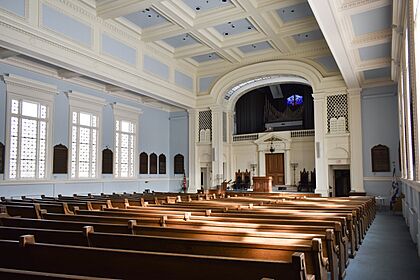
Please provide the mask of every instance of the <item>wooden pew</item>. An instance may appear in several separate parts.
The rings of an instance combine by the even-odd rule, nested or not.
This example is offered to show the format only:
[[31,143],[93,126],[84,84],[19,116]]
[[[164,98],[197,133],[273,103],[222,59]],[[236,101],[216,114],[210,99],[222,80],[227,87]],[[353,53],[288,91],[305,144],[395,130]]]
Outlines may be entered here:
[[53,230],[31,229],[4,227],[0,227],[0,239],[13,240],[18,240],[20,235],[31,234],[42,243],[95,247],[141,251],[186,254],[229,257],[245,258],[249,259],[278,260],[288,261],[296,250],[305,254],[306,268],[308,273],[315,274],[316,279],[326,279],[326,271],[323,264],[326,261],[322,259],[321,240],[316,238],[310,240],[270,238],[244,237],[236,241],[232,240],[214,241],[186,238],[176,238],[164,236],[130,235],[102,233],[95,233],[92,227],[84,227],[85,232]]
[[0,241],[0,247],[3,251],[0,255],[0,262],[5,268],[34,270],[36,271],[104,277],[131,279],[145,278],[150,279],[197,279],[201,274],[210,279],[259,279],[263,278],[282,279],[312,279],[306,274],[303,257],[304,253],[294,253],[291,262],[254,260],[234,258],[217,257],[147,252],[126,250],[87,248],[75,246],[35,243],[33,236],[27,235],[22,237],[20,241]]
[[93,277],[83,276],[77,275],[73,275],[54,273],[41,272],[25,270],[17,269],[9,269],[0,267],[0,279],[26,280],[45,280],[43,279],[50,280],[64,280],[68,279],[81,280],[111,280],[111,278]]

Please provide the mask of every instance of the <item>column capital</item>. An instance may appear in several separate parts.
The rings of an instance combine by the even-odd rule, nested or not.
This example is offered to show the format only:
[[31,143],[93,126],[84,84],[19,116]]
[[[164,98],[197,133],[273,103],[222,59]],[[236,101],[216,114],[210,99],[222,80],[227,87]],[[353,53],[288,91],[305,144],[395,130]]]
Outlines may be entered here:
[[194,108],[191,108],[187,109],[188,114],[190,115],[194,114],[197,114],[198,110]]
[[210,110],[213,112],[218,113],[216,112],[221,112],[223,111],[223,107],[220,105],[212,105],[211,107],[210,105]]
[[351,88],[347,89],[347,90],[349,97],[351,97],[360,96],[362,89],[363,88]]

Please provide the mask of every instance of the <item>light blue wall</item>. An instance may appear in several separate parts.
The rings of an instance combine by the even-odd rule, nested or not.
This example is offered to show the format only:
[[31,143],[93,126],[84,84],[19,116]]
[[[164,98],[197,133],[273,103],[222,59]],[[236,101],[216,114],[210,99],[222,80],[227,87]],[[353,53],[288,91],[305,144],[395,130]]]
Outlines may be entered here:
[[171,139],[170,146],[170,163],[171,169],[169,170],[171,176],[174,176],[178,179],[170,181],[170,191],[176,192],[180,191],[181,186],[183,178],[183,175],[174,175],[174,156],[177,154],[182,154],[184,157],[184,165],[186,172],[186,176],[189,176],[188,170],[189,158],[189,152],[188,139],[189,135],[188,124],[188,112],[174,112],[170,114],[170,135]]
[[[363,155],[364,175],[365,179],[364,183],[365,189],[369,194],[380,195],[389,194],[391,187],[391,180],[383,180],[383,177],[392,177],[392,162],[394,161],[396,166],[397,176],[399,175],[398,158],[399,133],[398,126],[398,109],[397,90],[393,85],[386,87],[382,87],[363,89],[362,94],[362,122],[363,144]],[[371,157],[371,148],[379,144],[386,145],[390,150],[390,160],[391,172],[372,172]],[[376,180],[375,177],[382,177]]]
[[13,13],[22,17],[26,16],[25,15],[25,0],[0,0],[0,7],[5,9]]
[[166,80],[170,79],[169,78],[169,66],[165,64],[154,58],[147,55],[144,55],[144,62],[143,60],[144,70],[146,71],[156,75]]
[[42,22],[43,26],[51,30],[61,34],[77,42],[90,47],[92,43],[92,31],[91,27],[50,7],[44,4],[42,6]]
[[[164,153],[167,159],[167,174],[147,175],[139,175],[137,179],[126,181],[113,180],[112,176],[106,175],[101,179],[91,183],[67,181],[65,176],[54,176],[55,180],[41,184],[26,184],[7,182],[0,180],[0,196],[25,195],[38,195],[42,194],[53,195],[61,194],[111,192],[140,192],[146,189],[161,191],[168,191],[174,180],[180,180],[173,176],[173,154],[182,153],[188,161],[188,119],[184,117],[176,120],[170,119],[172,113],[144,106],[119,97],[111,96],[107,93],[73,84],[67,81],[50,77],[5,64],[0,63],[0,75],[8,73],[58,86],[58,93],[55,99],[52,124],[53,132],[53,145],[61,143],[68,146],[69,138],[69,103],[65,92],[71,90],[106,99],[107,105],[103,108],[102,141],[102,147],[108,146],[112,151],[114,147],[114,125],[113,112],[110,104],[116,102],[139,108],[143,111],[139,118],[138,145],[138,153],[145,151],[149,154],[153,152],[158,155]],[[4,82],[0,82],[0,141],[4,142],[5,133],[6,87]],[[188,167],[187,160],[184,166]]]
[[103,35],[102,33],[102,50],[104,53],[129,64],[134,65],[136,64],[136,60],[137,54],[136,49],[132,48],[121,42],[104,33]]
[[175,83],[180,86],[186,89],[191,90],[193,89],[193,80],[190,76],[176,70],[175,73]]
[[210,77],[203,77],[199,79],[199,92],[207,92],[210,88],[210,87],[217,77],[216,76],[212,76]]

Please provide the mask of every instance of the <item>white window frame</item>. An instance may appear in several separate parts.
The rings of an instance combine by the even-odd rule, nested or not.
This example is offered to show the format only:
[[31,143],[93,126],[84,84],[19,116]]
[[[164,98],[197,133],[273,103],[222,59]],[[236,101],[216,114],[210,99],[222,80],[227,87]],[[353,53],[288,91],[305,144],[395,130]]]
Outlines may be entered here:
[[[119,103],[112,104],[114,116],[114,122],[113,120],[114,128],[114,154],[113,165],[114,173],[113,171],[114,178],[119,179],[134,179],[138,177],[138,164],[139,166],[138,157],[138,153],[139,123],[139,117],[142,113],[142,110],[134,107]],[[117,133],[115,125],[116,121],[128,121],[134,123],[134,145],[133,154],[134,152],[133,159],[134,159],[133,166],[133,176],[123,177],[120,176],[120,168],[118,168],[118,173],[115,167],[116,163],[117,148],[116,143],[116,133]],[[119,155],[122,153],[118,153]]]
[[[92,180],[100,178],[102,173],[101,167],[102,157],[101,149],[102,145],[102,124],[103,108],[106,104],[105,99],[75,91],[70,91],[66,93],[69,101],[69,140],[68,144],[69,148],[68,159],[68,178],[72,180]],[[72,152],[73,154],[72,142],[73,113],[74,112],[78,113],[78,118],[80,117],[80,113],[85,113],[95,115],[97,118],[97,124],[96,129],[97,133],[96,150],[96,175],[92,177],[79,177],[78,168],[78,160],[76,163],[76,176],[72,178],[72,171],[71,173],[72,163]],[[75,125],[79,128],[82,127],[79,123]]]
[[[52,169],[52,133],[54,109],[54,100],[58,92],[57,86],[33,80],[16,75],[10,74],[5,74],[2,77],[6,85],[6,135],[5,139],[6,147],[5,160],[6,160],[4,177],[5,175],[5,180],[12,181],[45,181],[51,179]],[[9,165],[10,161],[10,148],[11,124],[10,124],[12,115],[11,110],[12,99],[14,99],[21,101],[27,101],[41,104],[47,106],[47,116],[45,120],[47,123],[46,139],[45,174],[44,178],[21,178],[19,171],[16,178],[10,178],[10,169]],[[17,164],[19,167],[20,161],[18,158]]]

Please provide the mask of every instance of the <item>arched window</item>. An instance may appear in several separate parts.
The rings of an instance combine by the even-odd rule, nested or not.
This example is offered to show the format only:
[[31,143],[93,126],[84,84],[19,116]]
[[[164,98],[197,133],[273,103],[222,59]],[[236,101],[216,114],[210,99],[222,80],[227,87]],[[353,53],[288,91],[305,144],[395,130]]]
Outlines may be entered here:
[[176,154],[174,158],[174,174],[183,174],[184,172],[184,156],[180,154]]
[[159,157],[159,174],[166,174],[166,156],[164,154],[160,154]]
[[157,174],[157,155],[155,153],[151,153],[153,154],[150,154],[150,162],[149,173],[152,174]]
[[147,153],[143,152],[142,152],[139,157],[140,168],[139,173],[142,174],[147,174],[148,172],[148,157]]

